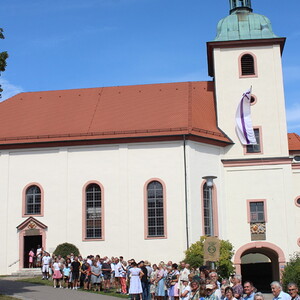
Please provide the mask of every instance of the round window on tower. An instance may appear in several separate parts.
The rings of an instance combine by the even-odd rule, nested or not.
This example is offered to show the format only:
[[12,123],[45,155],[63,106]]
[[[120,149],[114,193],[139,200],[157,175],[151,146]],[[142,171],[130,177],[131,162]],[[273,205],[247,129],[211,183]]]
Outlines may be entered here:
[[296,206],[300,207],[300,196],[298,196],[297,198],[296,196],[295,202]]
[[251,106],[256,104],[257,103],[257,99],[255,95],[251,95],[250,104]]
[[298,155],[296,156],[294,156],[294,161],[296,162],[300,162],[300,156]]

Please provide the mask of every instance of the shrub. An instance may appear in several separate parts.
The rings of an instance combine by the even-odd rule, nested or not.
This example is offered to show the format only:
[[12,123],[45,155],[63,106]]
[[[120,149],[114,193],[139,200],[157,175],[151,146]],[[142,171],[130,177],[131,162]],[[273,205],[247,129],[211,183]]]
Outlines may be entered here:
[[64,258],[68,257],[67,256],[68,254],[69,256],[71,252],[72,253],[76,256],[80,255],[79,254],[79,250],[75,245],[68,243],[63,243],[58,245],[53,253],[53,254],[57,256],[60,255]]
[[291,256],[290,260],[287,264],[283,272],[282,277],[282,281],[284,289],[285,290],[287,290],[287,285],[290,283],[296,283],[299,288],[300,286],[300,252],[296,252]]
[[[221,278],[228,278],[232,273],[233,275],[234,268],[233,264],[231,260],[234,253],[232,244],[228,241],[220,240],[220,256],[219,261],[216,262],[216,270]],[[184,261],[190,265],[195,268],[202,266],[204,263],[204,242],[206,238],[205,236],[201,236],[200,240],[191,245],[190,248],[185,251],[185,257]]]

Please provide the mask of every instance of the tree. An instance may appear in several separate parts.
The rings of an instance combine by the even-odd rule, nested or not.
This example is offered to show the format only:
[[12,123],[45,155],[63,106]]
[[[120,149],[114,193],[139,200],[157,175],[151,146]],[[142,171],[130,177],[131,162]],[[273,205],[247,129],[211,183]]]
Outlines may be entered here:
[[[7,65],[6,60],[8,58],[8,54],[5,50],[4,52],[0,52],[0,75],[1,77],[1,72],[4,72]],[[0,28],[0,39],[4,39],[5,38],[3,34],[3,30],[4,29]],[[1,94],[3,91],[0,84],[0,97],[1,99]]]
[[299,288],[300,286],[300,252],[296,252],[291,256],[290,260],[285,267],[282,276],[282,281],[284,289],[286,290],[289,283],[296,283]]
[[[231,260],[234,253],[232,244],[228,241],[220,240],[220,257],[218,262],[216,262],[216,268],[217,272],[221,278],[227,278],[233,274],[234,268],[233,264]],[[196,268],[202,266],[204,263],[204,242],[206,238],[205,236],[201,236],[200,240],[191,245],[185,252],[185,257],[184,261],[192,266]]]
[[59,244],[54,251],[53,254],[57,256],[60,255],[64,258],[65,258],[72,253],[76,256],[80,255],[79,254],[79,250],[75,245],[68,243],[62,243],[64,244]]

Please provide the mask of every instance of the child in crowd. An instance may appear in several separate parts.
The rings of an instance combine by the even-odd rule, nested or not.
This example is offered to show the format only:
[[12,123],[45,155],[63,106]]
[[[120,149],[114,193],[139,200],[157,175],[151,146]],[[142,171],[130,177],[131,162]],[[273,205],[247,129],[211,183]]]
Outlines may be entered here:
[[63,269],[64,280],[65,286],[66,289],[70,288],[71,290],[70,274],[71,272],[70,265],[67,260],[65,265]]
[[52,266],[53,275],[52,276],[54,284],[54,288],[55,288],[59,285],[60,288],[62,288],[61,281],[62,277],[62,273],[61,270],[62,266],[57,257],[55,260],[55,261]]

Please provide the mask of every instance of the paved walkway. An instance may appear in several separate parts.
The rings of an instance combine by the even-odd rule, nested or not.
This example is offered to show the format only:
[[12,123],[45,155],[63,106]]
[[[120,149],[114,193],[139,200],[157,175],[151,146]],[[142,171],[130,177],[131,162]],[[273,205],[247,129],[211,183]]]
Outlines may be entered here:
[[62,299],[83,300],[121,300],[120,298],[98,294],[89,293],[78,290],[54,289],[53,287],[49,286],[38,285],[24,282],[20,282],[3,278],[0,278],[0,294],[11,296],[19,299],[26,300],[47,300]]
[[[23,282],[15,281],[15,278],[0,278],[0,294],[3,294],[24,300],[47,300],[62,299],[83,300],[121,300],[121,298],[117,298],[112,296],[108,296],[100,294],[96,294],[85,292],[78,290],[55,289],[51,286],[47,286],[39,285]],[[266,300],[272,300],[272,294],[264,294]]]

